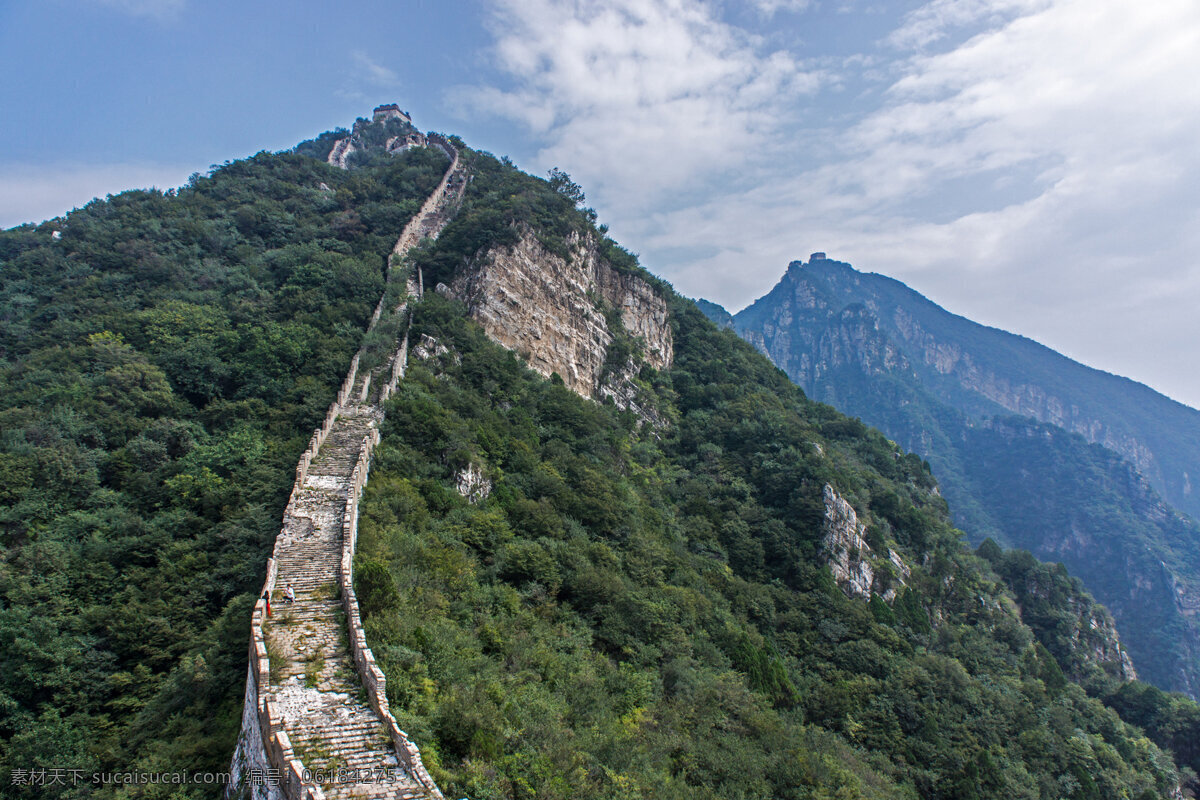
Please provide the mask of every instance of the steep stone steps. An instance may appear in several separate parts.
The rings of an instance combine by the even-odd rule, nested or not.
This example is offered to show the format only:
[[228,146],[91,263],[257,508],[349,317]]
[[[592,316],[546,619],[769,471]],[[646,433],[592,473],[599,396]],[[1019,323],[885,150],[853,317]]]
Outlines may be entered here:
[[[402,768],[380,718],[365,700],[348,646],[344,614],[337,593],[342,547],[342,519],[350,489],[350,477],[364,438],[376,419],[367,409],[351,406],[338,418],[311,466],[303,489],[293,501],[276,549],[277,575],[272,617],[264,621],[264,630],[272,660],[271,686],[294,750],[327,798],[377,798],[428,797],[428,793]],[[291,584],[296,596],[295,603],[284,602],[284,589]]]
[[[383,419],[382,398],[395,375],[393,362],[387,358],[381,365],[357,373],[343,404],[333,406],[332,424],[316,452],[307,452],[297,472],[302,479],[292,494],[275,547],[271,617],[262,617],[263,605],[260,601],[252,628],[251,660],[242,735],[231,771],[272,760],[293,770],[285,789],[276,791],[250,786],[252,800],[328,798],[393,798],[397,800],[444,800],[419,760],[419,753],[398,729],[382,696],[382,677],[368,649],[360,651],[361,677],[350,649],[350,637],[361,643],[361,626],[349,631],[347,615],[357,621],[357,605],[344,609],[340,595],[344,520],[348,503],[356,502],[357,490],[352,481],[366,439],[378,441],[376,432]],[[436,237],[450,217],[466,185],[464,169],[448,144],[453,161],[443,183],[405,230],[393,251],[393,258],[404,259],[409,248],[425,237]],[[354,145],[347,139],[338,143],[329,159],[341,166]],[[295,602],[283,602],[288,585],[295,591]],[[227,787],[226,797],[233,797],[237,782]],[[298,763],[306,774],[297,776]]]

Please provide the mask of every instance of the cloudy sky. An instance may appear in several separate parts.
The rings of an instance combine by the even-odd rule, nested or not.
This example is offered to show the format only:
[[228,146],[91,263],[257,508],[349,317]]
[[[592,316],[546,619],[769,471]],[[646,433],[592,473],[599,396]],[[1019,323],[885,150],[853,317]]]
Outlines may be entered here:
[[816,250],[904,281],[955,313],[1029,336],[1090,365],[1135,378],[1197,408],[1200,400],[1200,4],[1193,0],[524,0],[362,0],[339,11],[327,3],[226,0],[0,0],[0,227],[56,216],[98,195],[133,187],[179,185],[190,173],[264,149],[281,149],[362,115],[379,102],[400,102],[423,128],[452,132],[537,174],[561,166],[579,182],[614,236],[687,295],[708,297],[736,310],[768,291],[791,261]]

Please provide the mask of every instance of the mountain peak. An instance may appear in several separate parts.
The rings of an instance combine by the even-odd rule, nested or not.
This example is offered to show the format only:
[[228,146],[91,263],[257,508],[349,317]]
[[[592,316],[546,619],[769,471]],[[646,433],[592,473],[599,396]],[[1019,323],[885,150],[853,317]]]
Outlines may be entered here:
[[857,272],[851,264],[827,257],[825,252],[819,251],[811,254],[807,262],[799,259],[791,261],[788,265],[786,275],[794,277],[801,273],[823,275],[838,273]]
[[[947,311],[899,281],[815,254],[807,262],[792,261],[783,279],[767,294],[735,316],[735,329],[786,372],[808,394],[883,430],[887,435],[930,461],[961,527],[977,541],[986,535],[1063,563],[1093,586],[1100,601],[1111,605],[1143,675],[1164,686],[1197,694],[1200,684],[1193,653],[1200,652],[1200,627],[1154,598],[1182,595],[1184,605],[1200,602],[1200,561],[1194,555],[1200,525],[1153,510],[1165,500],[1185,513],[1200,514],[1200,505],[1190,487],[1200,446],[1200,414],[1128,380],[1096,371],[1023,337],[981,325]],[[1080,496],[1108,497],[1104,512],[1053,501],[1065,486]],[[1118,575],[1096,554],[1108,546],[1128,557]],[[1145,551],[1170,553],[1165,571]],[[1162,612],[1162,620],[1148,625],[1149,615]],[[1064,538],[1062,531],[1078,531],[1077,539]],[[1188,633],[1169,632],[1175,623]]]

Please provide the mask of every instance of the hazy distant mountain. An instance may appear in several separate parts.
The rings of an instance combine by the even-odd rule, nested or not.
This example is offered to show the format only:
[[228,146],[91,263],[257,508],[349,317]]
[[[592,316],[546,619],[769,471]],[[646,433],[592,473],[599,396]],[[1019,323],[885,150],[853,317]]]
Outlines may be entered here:
[[[771,292],[733,317],[736,331],[769,356],[813,397],[863,419],[930,461],[959,524],[976,542],[988,536],[1068,565],[1113,612],[1140,673],[1157,684],[1195,694],[1200,687],[1200,525],[1177,512],[1200,513],[1200,497],[1191,480],[1200,470],[1200,413],[1135,382],[1083,366],[1031,340],[954,316],[898,281],[880,275],[860,273],[845,263],[815,257],[808,265],[794,261]],[[720,324],[723,309],[705,311]]]
[[696,302],[701,311],[720,327],[725,328],[734,328],[734,316],[720,305],[704,299],[699,299]]

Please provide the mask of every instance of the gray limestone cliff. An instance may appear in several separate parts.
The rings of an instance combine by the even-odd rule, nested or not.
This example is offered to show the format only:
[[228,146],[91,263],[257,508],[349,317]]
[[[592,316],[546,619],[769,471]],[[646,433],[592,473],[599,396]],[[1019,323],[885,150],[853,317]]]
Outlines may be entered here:
[[1080,647],[1086,648],[1087,657],[1094,663],[1102,666],[1108,664],[1113,666],[1123,681],[1137,680],[1138,676],[1131,658],[1122,643],[1113,618],[1102,606],[1094,605],[1080,616],[1081,624],[1076,640]]
[[866,540],[867,526],[859,520],[854,508],[827,483],[823,491],[825,510],[823,529],[823,552],[836,582],[848,596],[869,599],[874,593],[889,603],[896,599],[898,588],[905,585],[911,571],[894,550],[887,548],[886,555],[876,554]]
[[[991,403],[1006,411],[1060,427],[1121,454],[1141,472],[1167,488],[1163,469],[1154,451],[1134,430],[1096,410],[1092,410],[1069,392],[992,367],[982,358],[960,342],[930,330],[920,322],[919,318],[904,308],[892,309],[891,326],[918,357],[921,363],[936,374],[954,380],[965,390],[979,396],[981,405]],[[1181,470],[1172,480],[1182,498],[1190,496],[1190,482],[1187,470]]]
[[547,251],[530,228],[521,228],[516,244],[486,250],[460,271],[450,286],[440,289],[466,304],[468,311],[494,341],[525,356],[530,367],[546,377],[557,373],[568,388],[583,396],[595,399],[611,398],[622,408],[638,407],[632,382],[637,370],[637,359],[611,365],[608,352],[617,335],[627,335],[637,342],[642,362],[656,369],[669,368],[674,354],[666,301],[642,278],[617,271],[600,256],[593,237],[573,235],[568,241],[568,258]]

